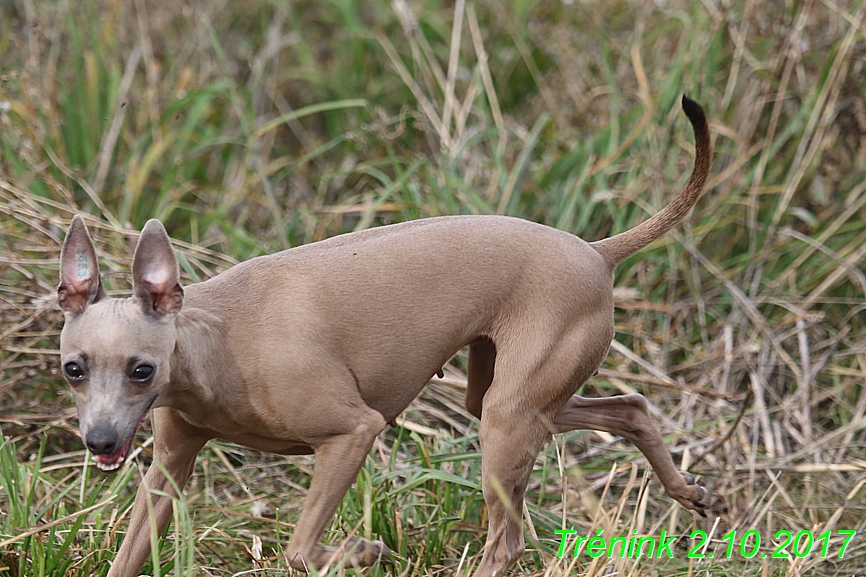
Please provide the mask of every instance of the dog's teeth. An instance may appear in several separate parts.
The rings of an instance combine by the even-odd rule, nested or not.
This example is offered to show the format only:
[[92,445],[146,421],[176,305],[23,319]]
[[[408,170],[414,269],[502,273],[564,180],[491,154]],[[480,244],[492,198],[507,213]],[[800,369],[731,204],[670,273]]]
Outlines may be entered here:
[[110,463],[104,463],[101,461],[94,459],[95,466],[99,469],[104,472],[111,472],[119,469],[125,460],[125,457],[121,457],[117,461]]

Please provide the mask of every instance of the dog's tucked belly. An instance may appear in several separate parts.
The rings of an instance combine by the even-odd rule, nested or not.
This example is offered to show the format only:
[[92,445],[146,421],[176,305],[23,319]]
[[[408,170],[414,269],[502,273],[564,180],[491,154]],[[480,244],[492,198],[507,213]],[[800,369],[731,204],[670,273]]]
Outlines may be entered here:
[[283,435],[271,437],[252,432],[256,428],[242,427],[214,427],[215,423],[227,423],[226,419],[221,420],[205,419],[199,418],[195,415],[182,411],[178,411],[182,418],[190,424],[209,433],[209,436],[261,451],[285,455],[292,455],[313,454],[312,445],[293,438],[289,431],[285,431]]
[[285,455],[304,455],[313,453],[313,448],[305,444],[277,439],[272,439],[250,434],[244,434],[242,435],[233,435],[219,436],[218,438],[241,445],[258,450],[271,453]]

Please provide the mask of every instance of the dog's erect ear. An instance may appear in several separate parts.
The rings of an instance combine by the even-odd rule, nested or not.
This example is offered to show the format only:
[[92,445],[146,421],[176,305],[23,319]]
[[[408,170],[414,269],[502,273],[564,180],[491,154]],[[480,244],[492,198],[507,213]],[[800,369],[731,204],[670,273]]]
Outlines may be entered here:
[[80,313],[89,305],[105,297],[105,293],[101,282],[95,250],[83,218],[79,215],[75,215],[72,220],[61,251],[60,264],[60,283],[57,293],[59,306],[66,313],[73,315]]
[[178,263],[164,227],[158,220],[152,219],[145,224],[137,244],[133,260],[133,287],[135,296],[140,300],[144,309],[147,314],[159,316],[178,313],[182,309],[183,290],[179,283],[179,272]]

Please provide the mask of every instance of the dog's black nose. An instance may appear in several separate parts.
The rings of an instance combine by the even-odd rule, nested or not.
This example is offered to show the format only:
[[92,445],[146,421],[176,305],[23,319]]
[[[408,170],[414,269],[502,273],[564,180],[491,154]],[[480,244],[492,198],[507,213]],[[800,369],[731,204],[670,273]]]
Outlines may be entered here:
[[86,439],[85,443],[88,449],[95,455],[102,455],[114,453],[118,447],[118,441],[117,434],[113,431],[106,429],[97,429],[89,432]]

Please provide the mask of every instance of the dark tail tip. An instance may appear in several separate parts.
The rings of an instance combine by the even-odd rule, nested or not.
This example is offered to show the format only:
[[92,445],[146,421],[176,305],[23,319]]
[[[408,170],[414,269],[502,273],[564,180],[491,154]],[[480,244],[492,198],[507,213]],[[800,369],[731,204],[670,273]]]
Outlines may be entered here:
[[689,98],[685,95],[682,96],[682,107],[685,113],[694,127],[707,127],[707,122],[703,108],[697,103]]

